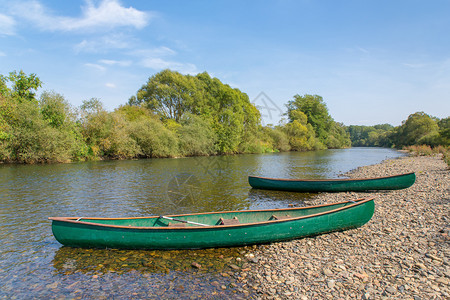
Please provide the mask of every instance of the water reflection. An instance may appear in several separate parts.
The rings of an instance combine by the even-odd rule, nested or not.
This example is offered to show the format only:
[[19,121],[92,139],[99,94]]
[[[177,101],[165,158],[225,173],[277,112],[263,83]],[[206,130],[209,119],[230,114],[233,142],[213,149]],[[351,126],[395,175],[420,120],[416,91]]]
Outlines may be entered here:
[[88,249],[65,247],[61,247],[56,252],[52,263],[56,272],[67,275],[79,272],[86,274],[87,273],[106,274],[104,273],[113,272],[119,274],[135,271],[142,273],[167,274],[171,272],[184,272],[188,274],[201,272],[206,273],[220,273],[232,271],[231,265],[241,267],[245,261],[244,257],[248,250],[243,247],[194,250],[182,250],[160,251],[101,249]]

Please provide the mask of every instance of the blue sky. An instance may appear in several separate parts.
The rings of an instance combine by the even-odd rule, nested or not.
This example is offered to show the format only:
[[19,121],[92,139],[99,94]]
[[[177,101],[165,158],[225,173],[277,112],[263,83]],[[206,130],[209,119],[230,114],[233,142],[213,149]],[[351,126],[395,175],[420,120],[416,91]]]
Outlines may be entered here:
[[169,68],[185,74],[195,74],[206,71],[212,76],[248,94],[250,100],[259,106],[264,106],[263,101],[272,111],[262,111],[265,123],[277,123],[286,104],[294,95],[315,94],[323,97],[333,118],[347,125],[371,125],[387,123],[397,126],[411,114],[420,110],[442,119],[450,115],[450,1],[381,0],[365,1],[304,0],[290,1],[206,1],[127,1],[123,0],[81,1],[53,1],[49,0],[11,1],[0,0],[0,74],[6,75],[14,69],[36,74],[44,83],[42,90],[52,90],[61,94],[74,106],[79,106],[86,99],[99,98],[110,111],[125,103],[153,75],[163,69]]

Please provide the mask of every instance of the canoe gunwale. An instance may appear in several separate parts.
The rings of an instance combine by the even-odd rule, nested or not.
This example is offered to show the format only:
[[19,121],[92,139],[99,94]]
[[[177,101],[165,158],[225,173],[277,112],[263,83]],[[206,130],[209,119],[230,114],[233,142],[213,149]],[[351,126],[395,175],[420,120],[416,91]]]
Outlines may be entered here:
[[240,227],[246,227],[270,224],[274,224],[294,221],[330,214],[355,207],[374,200],[374,197],[370,198],[362,198],[354,200],[345,201],[304,207],[275,209],[256,210],[234,211],[210,212],[190,214],[172,215],[167,215],[170,217],[181,217],[197,215],[219,214],[223,213],[262,212],[275,212],[291,211],[323,207],[344,204],[349,204],[327,211],[303,216],[276,220],[271,220],[249,223],[244,223],[229,225],[192,226],[184,227],[154,227],[130,226],[103,224],[82,221],[83,218],[94,220],[126,220],[141,219],[160,218],[157,216],[143,217],[117,218],[81,217],[48,217],[49,220],[90,226],[92,227],[126,229],[139,230],[161,230],[165,231],[182,230],[213,230]]
[[250,178],[254,178],[270,180],[275,181],[286,181],[307,182],[337,182],[344,181],[342,182],[355,181],[376,180],[380,179],[380,180],[393,178],[412,175],[415,172],[409,172],[409,173],[387,176],[380,177],[364,178],[346,178],[338,179],[340,178],[332,179],[293,179],[285,178],[287,179],[279,178],[275,178],[256,176],[247,176]]

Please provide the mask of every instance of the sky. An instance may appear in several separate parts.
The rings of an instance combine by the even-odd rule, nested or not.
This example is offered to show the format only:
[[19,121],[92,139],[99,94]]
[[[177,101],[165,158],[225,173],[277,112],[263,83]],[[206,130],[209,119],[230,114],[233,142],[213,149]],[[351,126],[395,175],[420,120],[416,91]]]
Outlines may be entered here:
[[66,1],[52,0],[0,0],[0,74],[23,70],[27,74],[35,73],[43,82],[41,91],[55,91],[76,107],[91,98],[99,98],[110,112],[126,103],[149,78],[163,69],[170,69],[181,73],[194,75],[205,71],[227,84],[244,92],[261,111],[263,124],[277,124],[286,110],[286,103],[296,95],[312,94],[322,96],[333,119],[346,125],[372,125],[388,123],[397,127],[413,113],[421,111],[439,118],[447,118],[450,114],[450,1],[446,0],[368,0],[364,1],[336,0],[253,0],[240,1],[232,0],[192,0],[188,1],[162,0],[97,0]]

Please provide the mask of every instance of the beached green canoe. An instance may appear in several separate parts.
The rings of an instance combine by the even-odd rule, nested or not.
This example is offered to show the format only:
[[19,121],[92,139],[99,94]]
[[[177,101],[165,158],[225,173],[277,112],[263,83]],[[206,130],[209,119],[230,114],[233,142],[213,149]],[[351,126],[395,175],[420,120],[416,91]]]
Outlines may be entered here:
[[326,179],[322,180],[294,179],[279,179],[262,177],[250,176],[248,178],[249,184],[256,189],[263,189],[298,192],[337,192],[358,191],[381,190],[396,190],[408,188],[414,184],[415,180],[415,173],[409,173],[398,175],[385,177],[356,179]]
[[374,212],[374,199],[359,199],[357,200],[316,206],[282,209],[217,212],[164,216],[129,218],[96,218],[52,217],[52,230],[55,237],[60,243],[67,246],[80,247],[139,249],[191,249],[219,247],[239,246],[288,240],[330,232],[344,230],[361,226],[370,220]]

